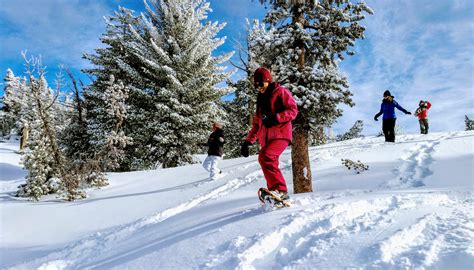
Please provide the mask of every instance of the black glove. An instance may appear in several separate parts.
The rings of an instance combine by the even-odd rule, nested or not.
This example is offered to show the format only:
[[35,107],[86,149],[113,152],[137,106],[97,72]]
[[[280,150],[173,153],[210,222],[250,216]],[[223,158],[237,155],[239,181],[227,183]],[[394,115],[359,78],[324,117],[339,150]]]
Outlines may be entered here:
[[244,157],[248,157],[249,155],[249,146],[252,145],[250,142],[246,141],[242,144],[241,149],[241,155]]
[[405,111],[405,114],[410,115],[413,113],[407,111],[406,113]]
[[378,117],[376,116],[374,116],[374,120],[377,121],[378,121]]
[[279,124],[278,120],[277,120],[275,115],[271,114],[267,115],[263,115],[262,117],[262,121],[266,128],[269,128],[274,126],[278,124]]

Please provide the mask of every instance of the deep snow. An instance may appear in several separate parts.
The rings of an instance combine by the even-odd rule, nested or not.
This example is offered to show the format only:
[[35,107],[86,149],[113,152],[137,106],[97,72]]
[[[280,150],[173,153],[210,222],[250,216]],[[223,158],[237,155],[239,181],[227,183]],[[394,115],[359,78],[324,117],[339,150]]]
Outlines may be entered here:
[[[128,173],[109,173],[110,185],[102,189],[88,191],[89,198],[71,203],[48,197],[39,202],[30,202],[12,196],[26,174],[19,164],[19,155],[15,153],[17,142],[0,143],[0,166],[1,234],[0,238],[1,268],[24,269],[193,269],[253,269],[390,268],[470,269],[474,263],[474,222],[473,215],[474,163],[474,133],[461,131],[420,135],[402,135],[397,137],[397,143],[384,143],[382,137],[369,137],[310,148],[314,193],[292,194],[291,153],[289,149],[281,156],[280,165],[290,188],[292,207],[271,211],[261,207],[256,195],[257,189],[265,184],[256,156],[221,161],[224,176],[216,181],[207,181],[208,174],[197,164],[178,168]],[[369,165],[369,170],[358,174],[348,170],[341,164],[341,158],[359,160]]]

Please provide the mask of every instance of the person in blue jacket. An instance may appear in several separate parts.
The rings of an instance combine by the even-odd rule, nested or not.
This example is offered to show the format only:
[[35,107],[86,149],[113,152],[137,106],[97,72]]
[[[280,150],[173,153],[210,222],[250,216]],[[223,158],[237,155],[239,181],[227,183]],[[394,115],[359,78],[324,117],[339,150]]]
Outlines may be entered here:
[[389,90],[386,90],[383,95],[384,96],[382,102],[381,107],[379,113],[376,114],[374,118],[375,121],[378,121],[378,117],[383,114],[383,123],[382,127],[386,142],[395,142],[395,127],[396,119],[395,108],[396,108],[408,115],[412,113],[402,107],[394,100],[394,96],[392,96]]

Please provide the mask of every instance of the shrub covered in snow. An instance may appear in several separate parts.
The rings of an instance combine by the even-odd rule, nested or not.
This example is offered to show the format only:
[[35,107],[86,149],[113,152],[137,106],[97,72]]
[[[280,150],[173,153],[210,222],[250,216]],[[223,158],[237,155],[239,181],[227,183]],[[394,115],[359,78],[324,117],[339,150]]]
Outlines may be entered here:
[[369,169],[369,166],[363,163],[359,160],[358,159],[356,163],[355,161],[348,159],[341,159],[343,165],[349,170],[353,169],[357,174],[359,174],[364,171]]

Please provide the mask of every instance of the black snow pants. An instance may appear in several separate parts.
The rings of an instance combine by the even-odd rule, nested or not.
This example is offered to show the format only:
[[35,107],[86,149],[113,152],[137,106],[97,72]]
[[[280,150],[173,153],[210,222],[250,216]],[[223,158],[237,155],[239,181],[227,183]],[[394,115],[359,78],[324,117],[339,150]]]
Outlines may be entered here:
[[395,128],[396,118],[393,119],[385,119],[384,118],[382,127],[386,142],[395,142]]

